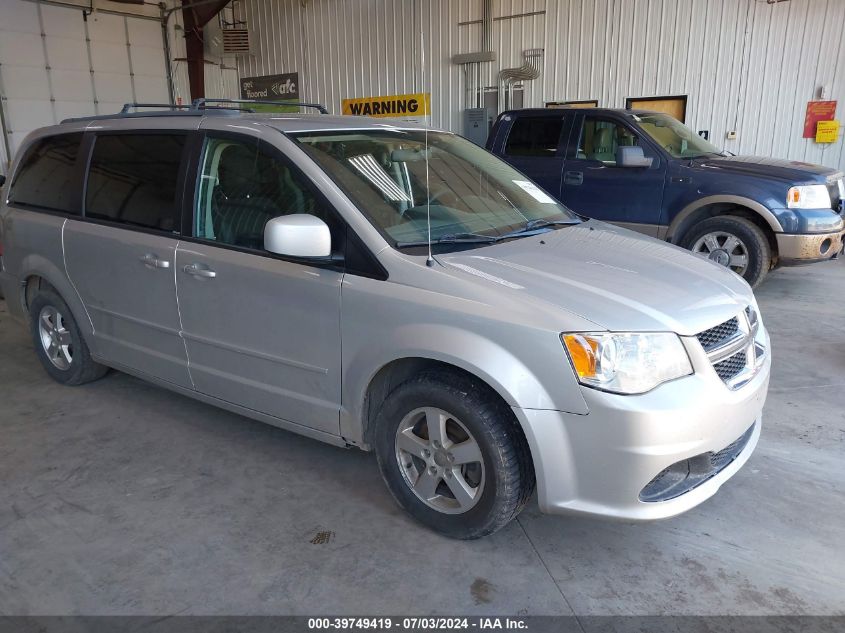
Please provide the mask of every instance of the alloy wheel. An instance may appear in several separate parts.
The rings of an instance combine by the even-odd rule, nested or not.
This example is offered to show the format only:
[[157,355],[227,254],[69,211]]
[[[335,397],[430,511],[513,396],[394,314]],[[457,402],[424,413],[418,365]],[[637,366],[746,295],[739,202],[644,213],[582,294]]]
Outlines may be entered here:
[[459,514],[467,512],[477,504],[482,495],[485,482],[485,469],[480,447],[465,425],[447,411],[433,407],[424,407],[413,410],[402,419],[396,432],[395,445],[396,458],[406,483],[414,494],[428,506],[442,513]]
[[749,250],[742,240],[733,234],[721,231],[715,231],[706,234],[699,238],[693,245],[692,252],[705,257],[719,264],[729,268],[741,276],[745,273],[749,265]]
[[43,349],[51,363],[60,370],[69,370],[73,357],[73,351],[72,336],[65,324],[64,318],[60,312],[52,306],[45,306],[40,312],[38,321],[39,335]]

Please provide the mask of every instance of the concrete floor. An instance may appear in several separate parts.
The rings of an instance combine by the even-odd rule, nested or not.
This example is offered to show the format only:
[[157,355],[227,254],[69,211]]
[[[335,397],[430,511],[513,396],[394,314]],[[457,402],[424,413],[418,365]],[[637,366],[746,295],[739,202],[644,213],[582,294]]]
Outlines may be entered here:
[[714,498],[682,517],[656,524],[636,525],[540,515],[533,506],[497,535],[477,542],[451,542],[418,526],[399,511],[384,488],[371,455],[325,445],[206,406],[118,373],[81,388],[64,388],[50,381],[36,360],[26,333],[10,321],[0,301],[0,614],[348,614],[455,613],[478,614],[845,614],[845,339],[845,261],[775,272],[758,292],[762,312],[772,335],[775,361],[762,439],[752,460]]

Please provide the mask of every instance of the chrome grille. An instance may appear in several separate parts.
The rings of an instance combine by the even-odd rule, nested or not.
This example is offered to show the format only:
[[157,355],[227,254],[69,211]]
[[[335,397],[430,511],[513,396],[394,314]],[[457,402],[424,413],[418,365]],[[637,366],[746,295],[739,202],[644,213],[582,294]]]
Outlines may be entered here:
[[697,335],[698,339],[705,351],[709,351],[719,346],[724,342],[736,335],[739,329],[738,318],[734,318],[702,332]]
[[735,377],[746,368],[747,360],[747,356],[744,352],[740,352],[724,360],[713,365],[716,372],[723,381],[727,381]]
[[732,390],[737,389],[751,380],[761,366],[766,350],[762,343],[756,339],[760,325],[758,315],[752,306],[749,306],[737,316],[695,335],[719,377]]

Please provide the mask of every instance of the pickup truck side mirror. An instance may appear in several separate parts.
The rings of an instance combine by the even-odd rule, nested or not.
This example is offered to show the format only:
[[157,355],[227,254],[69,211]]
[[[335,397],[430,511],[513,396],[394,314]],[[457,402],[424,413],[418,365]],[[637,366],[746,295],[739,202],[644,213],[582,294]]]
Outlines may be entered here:
[[281,255],[306,258],[323,258],[331,256],[331,238],[330,229],[323,220],[312,215],[306,214],[292,214],[274,218],[267,222],[264,229],[264,246],[267,251]]
[[638,168],[650,168],[653,162],[653,158],[645,156],[642,147],[638,146],[621,146],[617,148],[616,161],[617,166],[621,167]]

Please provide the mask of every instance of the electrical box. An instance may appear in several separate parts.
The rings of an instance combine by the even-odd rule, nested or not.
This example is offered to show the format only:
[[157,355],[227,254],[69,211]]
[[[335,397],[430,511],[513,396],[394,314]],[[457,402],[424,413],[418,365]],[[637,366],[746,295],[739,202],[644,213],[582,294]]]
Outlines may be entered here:
[[463,136],[479,146],[484,147],[488,137],[492,122],[490,112],[487,108],[468,108],[463,111]]

